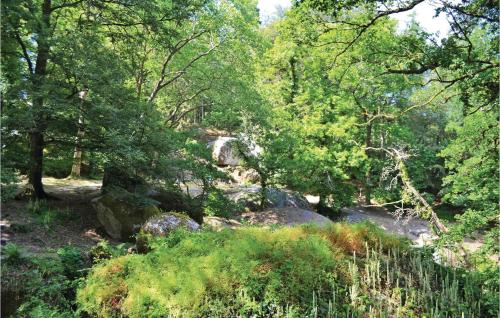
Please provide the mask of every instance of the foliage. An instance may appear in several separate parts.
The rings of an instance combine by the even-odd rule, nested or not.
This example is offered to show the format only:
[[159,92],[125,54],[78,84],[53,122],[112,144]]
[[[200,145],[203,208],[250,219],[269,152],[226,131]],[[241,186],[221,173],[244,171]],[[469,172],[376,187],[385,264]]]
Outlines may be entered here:
[[243,211],[243,207],[239,204],[234,202],[225,196],[223,192],[219,189],[215,189],[210,191],[204,203],[204,214],[210,216],[229,217],[233,216],[237,213]]
[[18,187],[17,184],[19,182],[17,173],[13,169],[3,168],[0,177],[0,181],[1,201],[4,202],[8,201],[12,199],[16,196]]
[[115,245],[111,244],[106,240],[102,240],[90,249],[89,254],[90,258],[94,264],[100,262],[104,260],[118,257],[127,254],[128,247],[126,243]]
[[244,317],[335,317],[361,317],[367,314],[371,316],[418,317],[424,315],[431,317],[452,317],[463,313],[469,317],[479,317],[495,315],[494,303],[488,303],[499,286],[489,284],[481,286],[488,278],[480,273],[470,273],[437,265],[433,260],[432,251],[408,249],[407,241],[388,235],[369,222],[355,225],[338,224],[322,228],[311,226],[272,229],[244,228],[236,231],[226,230],[220,232],[204,231],[193,233],[178,230],[168,237],[155,240],[150,253],[143,255],[129,255],[109,260],[95,266],[78,293],[78,301],[81,310],[90,314],[104,317],[122,315],[133,317],[147,316],[186,317],[208,316],[213,317],[239,316]]
[[23,258],[21,262],[2,262],[2,292],[8,291],[10,295],[16,295],[22,299],[22,303],[17,310],[16,316],[23,317],[55,317],[59,318],[66,317],[78,317],[74,306],[75,292],[81,278],[88,264],[80,250],[70,245],[60,248],[57,252],[57,256],[31,256],[28,258]]
[[20,263],[23,259],[22,251],[21,247],[15,244],[11,243],[7,243],[1,250],[5,257],[5,261],[8,263],[13,264]]
[[72,218],[73,216],[70,211],[66,209],[62,210],[53,208],[49,206],[47,202],[43,200],[30,200],[26,206],[27,211],[33,216],[36,223],[42,225],[46,230],[50,230],[52,225],[57,222],[65,221]]

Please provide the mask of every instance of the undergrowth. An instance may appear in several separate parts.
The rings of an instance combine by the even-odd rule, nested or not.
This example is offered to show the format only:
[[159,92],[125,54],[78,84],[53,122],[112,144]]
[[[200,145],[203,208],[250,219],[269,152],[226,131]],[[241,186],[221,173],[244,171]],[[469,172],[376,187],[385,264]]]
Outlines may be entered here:
[[498,295],[498,278],[493,275],[443,267],[434,262],[431,250],[410,249],[408,242],[387,234],[369,222],[355,225],[337,224],[324,228],[309,226],[270,229],[256,228],[245,228],[234,231],[226,230],[220,232],[204,231],[193,233],[178,231],[166,238],[158,239],[151,243],[151,252],[144,255],[128,255],[104,261],[95,266],[77,295],[79,310],[91,316],[108,317],[434,317],[496,317],[498,305],[494,295]]

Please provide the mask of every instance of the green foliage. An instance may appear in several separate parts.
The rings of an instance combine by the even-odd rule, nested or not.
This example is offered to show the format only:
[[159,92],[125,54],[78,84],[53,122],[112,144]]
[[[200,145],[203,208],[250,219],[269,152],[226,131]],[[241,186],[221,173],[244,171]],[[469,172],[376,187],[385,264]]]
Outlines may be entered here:
[[105,317],[121,316],[138,317],[145,315],[152,317],[335,317],[363,317],[367,314],[374,317],[452,317],[464,315],[468,317],[494,317],[496,308],[492,295],[498,292],[498,285],[492,284],[491,273],[470,272],[443,267],[434,262],[431,250],[410,250],[407,242],[391,236],[369,222],[354,225],[338,224],[322,228],[311,226],[269,229],[255,228],[243,228],[236,231],[225,230],[220,232],[204,231],[193,233],[178,230],[165,238],[158,239],[151,245],[152,250],[146,255],[129,255],[111,259],[95,266],[78,293],[79,309],[88,314]]
[[125,243],[117,245],[110,244],[107,240],[102,240],[90,249],[89,254],[90,258],[93,263],[98,263],[104,260],[119,257],[127,254],[127,250],[129,246]]
[[52,256],[39,256],[33,255],[21,262],[2,262],[2,291],[8,291],[13,295],[17,295],[22,301],[16,313],[15,317],[39,317],[39,318],[50,317],[59,318],[80,317],[74,310],[75,291],[84,272],[88,265],[83,255],[80,250],[70,245],[58,249],[56,257]]
[[223,192],[219,189],[215,189],[210,191],[204,203],[204,214],[210,216],[229,217],[233,216],[237,213],[243,211],[243,207],[239,204],[234,202],[225,196]]
[[16,172],[12,169],[6,168],[2,168],[2,172],[0,175],[0,187],[1,193],[0,197],[2,202],[6,202],[12,199],[16,196],[18,187],[17,186],[18,181],[18,176]]
[[6,245],[2,247],[1,251],[2,253],[5,257],[5,261],[10,264],[17,264],[23,261],[22,251],[21,247],[15,244],[11,243],[7,243]]
[[64,275],[70,279],[74,279],[74,278],[83,276],[81,271],[85,266],[85,259],[83,253],[77,248],[71,245],[67,245],[57,250],[57,254],[59,257],[63,270]]
[[45,229],[50,230],[52,225],[56,223],[61,221],[68,220],[74,217],[72,213],[68,209],[60,210],[52,208],[48,205],[46,201],[40,200],[30,200],[26,206],[27,211],[34,217],[35,223],[42,225]]

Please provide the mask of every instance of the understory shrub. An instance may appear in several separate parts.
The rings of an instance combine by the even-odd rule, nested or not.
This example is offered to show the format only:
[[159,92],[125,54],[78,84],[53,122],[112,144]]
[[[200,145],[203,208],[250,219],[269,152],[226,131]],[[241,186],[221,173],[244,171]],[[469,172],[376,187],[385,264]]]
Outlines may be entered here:
[[483,286],[484,277],[481,273],[449,268],[435,264],[431,250],[411,249],[408,242],[387,234],[369,222],[354,225],[336,224],[326,227],[305,226],[267,229],[251,227],[215,232],[207,230],[191,233],[180,230],[165,238],[156,239],[150,244],[151,252],[144,255],[131,254],[103,261],[94,267],[77,294],[80,312],[97,317],[425,317],[495,317],[498,311],[491,302],[491,296],[498,292],[498,286],[492,285]]
[[25,257],[14,263],[2,263],[2,305],[10,308],[6,311],[2,310],[2,314],[6,316],[42,318],[51,317],[77,317],[75,299],[77,286],[84,274],[85,269],[88,265],[81,251],[75,247],[69,245],[57,250],[57,256],[35,256]]

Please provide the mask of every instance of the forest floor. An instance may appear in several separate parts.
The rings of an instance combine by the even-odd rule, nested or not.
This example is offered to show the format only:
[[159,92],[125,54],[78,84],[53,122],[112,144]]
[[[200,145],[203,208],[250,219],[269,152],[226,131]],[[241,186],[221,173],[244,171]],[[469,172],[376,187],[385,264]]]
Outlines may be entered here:
[[[30,211],[29,199],[15,200],[2,204],[2,213],[0,222],[2,245],[10,242],[22,246],[24,253],[54,253],[56,249],[69,244],[82,248],[87,249],[104,239],[112,241],[104,232],[97,219],[95,211],[91,205],[90,200],[98,195],[102,183],[96,180],[43,178],[46,192],[57,198],[57,200],[49,200],[44,208],[37,214]],[[431,239],[432,235],[428,222],[417,217],[410,220],[398,220],[385,209],[356,206],[354,207],[344,208],[339,220],[350,222],[356,222],[367,220],[379,225],[383,229],[391,233],[407,237],[417,245],[423,245]],[[271,211],[255,217],[263,224],[276,222],[272,220],[261,220],[267,216],[271,218],[279,218],[283,220],[279,224],[293,224],[297,216],[293,213],[278,215],[285,213],[286,209],[280,211]],[[476,240],[466,242],[468,249],[476,250],[480,245],[480,241]]]
[[22,247],[23,253],[54,253],[56,249],[70,244],[83,248],[90,248],[102,239],[104,235],[97,220],[96,213],[90,203],[91,199],[99,194],[101,182],[94,180],[44,178],[43,182],[47,193],[58,199],[48,200],[43,208],[37,213],[30,211],[30,204],[28,199],[13,200],[2,204],[0,224],[2,245],[13,243]]

